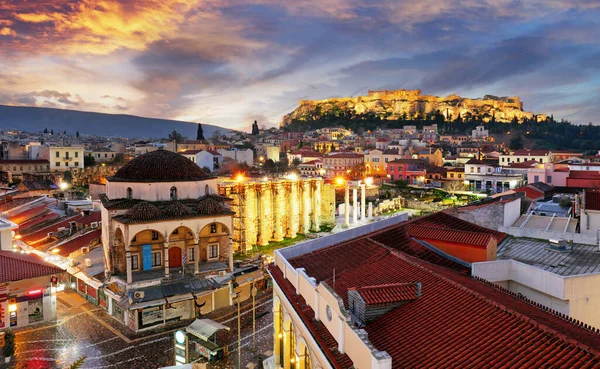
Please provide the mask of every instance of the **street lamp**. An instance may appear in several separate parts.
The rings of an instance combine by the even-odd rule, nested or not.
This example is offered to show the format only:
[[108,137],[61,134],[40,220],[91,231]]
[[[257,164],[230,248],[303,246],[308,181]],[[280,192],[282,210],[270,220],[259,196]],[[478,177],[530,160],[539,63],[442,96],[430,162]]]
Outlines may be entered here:
[[240,292],[235,292],[235,288],[239,286],[237,282],[234,279],[232,282],[232,287],[233,289],[231,295],[232,300],[236,300],[237,304],[237,309],[238,331],[238,369],[241,369],[241,320],[240,301],[241,299]]
[[61,182],[59,186],[62,191],[65,191],[69,187],[68,183],[64,182]]

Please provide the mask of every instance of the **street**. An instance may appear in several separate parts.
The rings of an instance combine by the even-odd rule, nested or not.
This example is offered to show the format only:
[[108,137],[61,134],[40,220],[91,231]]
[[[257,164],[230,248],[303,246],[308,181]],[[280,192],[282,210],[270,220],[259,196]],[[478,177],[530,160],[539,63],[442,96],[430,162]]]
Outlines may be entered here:
[[[171,328],[163,332],[139,334],[126,330],[102,309],[90,303],[75,293],[63,292],[58,295],[57,300],[58,320],[52,323],[15,330],[16,336],[16,354],[8,368],[30,368],[35,369],[67,367],[80,358],[86,357],[82,368],[89,369],[114,368],[141,368],[148,369],[174,365],[173,352],[173,332],[179,328]],[[242,367],[252,367],[252,363],[257,363],[256,356],[260,355],[271,355],[273,340],[272,292],[268,290],[257,297],[256,304],[257,317],[256,324],[256,355],[253,353],[251,300],[242,303]],[[221,309],[202,317],[212,319],[230,327],[230,331],[219,333],[217,342],[226,346],[230,356],[223,361],[208,364],[208,368],[237,368],[237,305],[225,309]]]

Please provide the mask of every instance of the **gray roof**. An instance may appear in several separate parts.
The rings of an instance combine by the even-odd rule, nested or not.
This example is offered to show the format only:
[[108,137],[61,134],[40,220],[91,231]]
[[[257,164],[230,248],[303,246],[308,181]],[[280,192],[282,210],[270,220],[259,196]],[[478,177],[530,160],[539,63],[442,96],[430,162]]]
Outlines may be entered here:
[[562,253],[545,249],[550,246],[548,241],[525,238],[513,238],[506,241],[498,251],[497,260],[515,260],[562,276],[566,276],[583,274],[600,273],[600,254],[597,246],[586,245],[582,244],[574,244],[574,250],[571,252]]

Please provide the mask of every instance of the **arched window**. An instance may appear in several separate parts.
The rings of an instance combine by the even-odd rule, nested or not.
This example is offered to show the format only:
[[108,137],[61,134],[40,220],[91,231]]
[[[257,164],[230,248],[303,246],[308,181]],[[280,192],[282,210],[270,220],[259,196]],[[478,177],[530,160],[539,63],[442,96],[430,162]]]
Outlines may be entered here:
[[279,331],[278,337],[279,343],[279,362],[282,367],[283,367],[284,363],[284,335],[283,337],[284,327],[283,312],[280,304],[279,307],[278,313]]
[[304,350],[304,369],[312,369],[312,366],[310,358],[307,347],[305,347]]
[[172,200],[176,200],[177,198],[177,191],[176,187],[172,186],[174,187],[171,187],[170,192],[170,199]]
[[207,185],[209,184],[205,185],[205,195],[208,195],[209,193],[209,185]]
[[132,188],[128,187],[127,190],[127,199],[132,199],[133,197],[133,193]]
[[295,334],[292,323],[290,322],[289,343],[290,366],[290,369],[296,369],[296,354],[295,350],[296,344]]

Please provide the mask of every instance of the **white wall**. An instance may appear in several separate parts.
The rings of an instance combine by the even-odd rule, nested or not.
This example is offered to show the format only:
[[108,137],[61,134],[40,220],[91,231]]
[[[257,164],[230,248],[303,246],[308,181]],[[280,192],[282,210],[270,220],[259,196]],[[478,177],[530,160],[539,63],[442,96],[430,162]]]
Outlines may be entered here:
[[596,235],[600,229],[600,212],[591,210],[584,210],[581,215],[581,223],[580,232],[585,234]]
[[513,201],[504,204],[504,219],[503,226],[509,227],[516,223],[520,216],[521,208],[521,198],[518,198]]
[[254,157],[252,149],[241,150],[231,149],[233,150],[221,149],[216,150],[224,157],[232,158],[238,161],[238,163],[245,163],[252,167],[254,161]]
[[170,182],[153,182],[149,183],[139,182],[112,182],[107,180],[106,188],[108,199],[122,199],[127,197],[127,188],[131,188],[133,192],[133,198],[149,201],[166,201],[170,200],[170,190],[173,186],[177,188],[177,193],[178,199],[196,199],[205,195],[205,186],[209,185],[209,193],[213,194],[217,193],[217,178],[200,181]]

